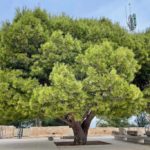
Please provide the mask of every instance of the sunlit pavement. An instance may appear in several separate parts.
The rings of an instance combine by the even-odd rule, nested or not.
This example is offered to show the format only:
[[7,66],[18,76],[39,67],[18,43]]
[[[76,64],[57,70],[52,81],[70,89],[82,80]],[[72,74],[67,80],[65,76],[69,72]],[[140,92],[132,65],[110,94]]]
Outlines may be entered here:
[[35,139],[0,139],[0,150],[57,150],[57,148],[54,144],[53,142],[48,141],[48,139],[46,138],[39,138]]
[[89,140],[98,140],[103,141],[111,144],[107,145],[102,145],[80,146],[62,146],[56,147],[54,143],[47,140],[49,139],[45,138],[27,139],[0,139],[0,150],[150,150],[150,145],[135,144],[133,143],[123,142],[114,140],[113,137],[96,137],[92,138],[89,138]]
[[86,146],[87,145],[83,146],[76,146],[74,147],[72,146],[58,147],[59,150],[150,150],[150,145],[148,145],[136,144],[127,142],[119,141],[114,140],[113,137],[110,136],[106,137],[99,137],[89,138],[89,140],[97,140],[102,141],[107,143],[111,143],[107,145],[94,145],[88,146],[90,145]]

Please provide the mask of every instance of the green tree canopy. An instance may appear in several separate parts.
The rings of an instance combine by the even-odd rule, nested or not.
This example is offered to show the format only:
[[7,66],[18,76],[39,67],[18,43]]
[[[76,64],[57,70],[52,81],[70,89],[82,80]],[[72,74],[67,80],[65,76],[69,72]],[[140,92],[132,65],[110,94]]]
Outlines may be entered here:
[[14,70],[10,71],[8,71],[0,70],[0,113],[0,124],[6,123],[5,124],[12,122],[13,121],[14,121],[32,118],[32,114],[30,110],[31,110],[29,104],[29,100],[33,92],[34,88],[38,86],[39,84],[37,80],[29,78],[27,79],[21,78],[22,72]]
[[145,108],[147,101],[143,96],[142,90],[149,85],[149,47],[149,32],[133,34],[129,33],[118,24],[114,24],[109,20],[104,18],[98,19],[73,19],[63,14],[59,16],[53,16],[38,8],[31,10],[25,8],[21,10],[18,9],[13,21],[4,23],[0,29],[0,104],[1,118],[0,123],[10,122],[14,120],[21,120],[31,118],[48,118],[46,117],[60,118],[73,128],[75,136],[75,143],[86,143],[86,139],[91,120],[97,115],[122,117],[126,117],[132,114],[136,114]]

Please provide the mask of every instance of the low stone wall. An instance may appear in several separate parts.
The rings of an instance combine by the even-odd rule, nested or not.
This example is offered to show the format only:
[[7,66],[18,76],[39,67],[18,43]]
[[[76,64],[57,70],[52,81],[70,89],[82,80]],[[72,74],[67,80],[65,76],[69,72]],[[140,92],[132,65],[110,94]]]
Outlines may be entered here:
[[[52,127],[35,127],[27,128],[23,129],[23,137],[46,137],[51,136],[56,137],[69,136],[73,135],[72,129],[67,126],[57,126]],[[112,132],[115,131],[119,131],[119,129],[118,128],[108,127],[99,127],[95,128],[90,128],[89,131],[89,136],[97,136],[112,135]],[[3,138],[12,138],[17,136],[18,131],[19,130],[12,126],[0,126],[0,137]],[[143,128],[126,128],[126,130],[139,130],[137,131],[141,134],[143,134],[145,133],[145,129]]]
[[13,138],[15,133],[16,128],[12,126],[0,126],[0,138]]
[[39,127],[33,127],[29,129],[30,131],[30,137],[34,137],[45,136],[64,136],[71,135],[73,134],[72,129],[67,126],[59,126],[57,127],[43,127],[37,128]]
[[[24,129],[24,136],[31,137],[45,137],[52,136],[56,137],[69,136],[73,135],[73,133],[72,129],[66,126],[61,126],[57,127],[33,127],[28,129]],[[104,128],[96,127],[98,128],[93,128],[89,129],[89,136],[99,136],[108,135],[112,135],[112,131],[118,131],[118,128]]]
[[93,128],[89,129],[89,135],[92,136],[99,136],[108,135],[112,135],[112,131],[119,131],[119,129],[118,128],[108,127],[95,127],[97,128]]

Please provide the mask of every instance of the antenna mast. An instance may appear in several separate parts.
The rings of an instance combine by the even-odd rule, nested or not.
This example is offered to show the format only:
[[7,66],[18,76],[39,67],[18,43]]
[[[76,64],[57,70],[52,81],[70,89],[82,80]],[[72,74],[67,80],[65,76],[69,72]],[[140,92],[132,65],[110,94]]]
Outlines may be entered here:
[[127,25],[130,31],[133,32],[136,28],[137,24],[136,15],[135,13],[132,13],[131,3],[129,3],[128,6],[129,16],[127,18]]

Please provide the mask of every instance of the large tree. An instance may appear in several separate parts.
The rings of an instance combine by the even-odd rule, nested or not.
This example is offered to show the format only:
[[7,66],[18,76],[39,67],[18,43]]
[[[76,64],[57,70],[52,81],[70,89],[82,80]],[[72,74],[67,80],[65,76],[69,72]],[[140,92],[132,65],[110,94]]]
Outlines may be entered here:
[[[137,86],[132,83],[141,66],[147,62],[149,56],[147,52],[148,47],[143,46],[145,41],[143,36],[130,35],[126,30],[121,28],[118,24],[112,24],[112,22],[104,18],[99,20],[93,19],[83,19],[75,20],[65,15],[59,16],[51,16],[38,8],[34,10],[25,9],[22,11],[18,10],[16,15],[12,23],[8,22],[4,23],[0,31],[0,104],[1,118],[0,123],[8,123],[15,120],[22,120],[30,118],[37,118],[41,119],[49,117],[54,118],[58,118],[64,121],[73,129],[74,135],[74,144],[85,144],[87,140],[88,131],[92,118],[97,115],[111,117],[112,116],[121,117],[126,117],[139,112],[146,106],[146,100],[142,98],[143,94]],[[138,86],[138,80],[135,82]],[[148,69],[144,69],[146,73]],[[144,78],[146,77],[144,73]]]
[[[47,85],[39,87],[35,89],[31,98],[30,104],[34,113],[39,115],[39,112],[43,116],[50,116],[57,117],[66,122],[73,129],[74,135],[74,144],[85,144],[87,139],[88,130],[92,119],[97,115],[114,116],[122,117],[126,116],[130,116],[131,114],[135,114],[143,108],[145,104],[144,99],[142,99],[142,93],[139,88],[134,85],[130,83],[134,78],[134,74],[139,68],[139,66],[134,58],[134,55],[132,51],[126,48],[122,48],[122,47],[115,49],[113,47],[109,42],[104,42],[103,44],[91,46],[86,50],[84,54],[81,54],[76,57],[76,61],[77,65],[73,67],[71,65],[67,65],[63,63],[55,63],[55,64],[49,77],[51,84],[50,86]],[[78,78],[79,74],[84,74],[82,78]]]

